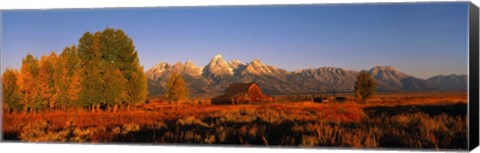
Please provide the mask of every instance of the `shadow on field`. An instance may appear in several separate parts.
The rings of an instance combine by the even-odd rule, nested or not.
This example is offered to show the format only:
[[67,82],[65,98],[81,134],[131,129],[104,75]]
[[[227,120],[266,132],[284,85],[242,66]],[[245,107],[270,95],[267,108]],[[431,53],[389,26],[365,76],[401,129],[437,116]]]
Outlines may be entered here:
[[465,103],[455,103],[457,104],[453,104],[431,105],[416,105],[394,106],[383,106],[369,107],[364,109],[364,112],[368,115],[372,117],[373,116],[377,116],[381,114],[384,114],[389,116],[401,114],[406,113],[416,113],[420,112],[433,116],[444,114],[451,116],[465,116],[467,113],[467,104]]
[[373,127],[381,127],[382,133],[378,140],[379,147],[388,148],[433,148],[438,149],[442,148],[457,149],[463,149],[467,148],[467,137],[465,116],[467,115],[467,103],[457,103],[455,104],[427,105],[384,106],[380,106],[365,108],[364,111],[370,119],[380,119],[380,122]]
[[234,123],[212,126],[213,124],[202,125],[197,123],[186,125],[178,125],[178,122],[170,121],[165,124],[171,126],[165,126],[161,128],[151,127],[143,127],[139,130],[121,134],[116,134],[110,142],[118,142],[123,143],[125,142],[143,143],[178,144],[215,144],[236,145],[240,144],[245,145],[257,146],[280,145],[300,145],[302,138],[302,133],[296,133],[291,131],[291,128],[295,125],[291,122],[286,122],[278,124],[273,124],[260,121],[255,121],[248,123]]
[[[188,116],[160,121],[156,121],[150,124],[142,125],[138,123],[112,124],[108,126],[100,126],[80,127],[70,123],[68,127],[56,129],[46,120],[41,120],[24,125],[18,133],[4,133],[4,140],[34,142],[115,143],[125,144],[130,143],[157,144],[192,144],[199,145],[204,144],[227,145],[270,146],[315,147],[332,146],[342,148],[396,148],[449,149],[463,150],[467,148],[467,126],[466,122],[467,104],[463,103],[455,104],[388,106],[379,106],[364,108],[365,115],[361,114],[363,119],[353,122],[330,121],[316,116],[324,111],[305,110],[313,113],[298,114],[288,114],[285,110],[272,108],[253,110],[246,110],[215,112],[207,116]],[[337,107],[338,111],[343,110]]]

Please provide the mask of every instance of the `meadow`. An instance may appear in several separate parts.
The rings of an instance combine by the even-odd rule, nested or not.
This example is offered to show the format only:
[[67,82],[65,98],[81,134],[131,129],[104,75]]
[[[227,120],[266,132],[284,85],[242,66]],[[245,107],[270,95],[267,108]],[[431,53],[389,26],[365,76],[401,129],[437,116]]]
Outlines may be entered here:
[[309,101],[288,102],[279,102],[250,105],[213,105],[206,103],[184,103],[180,105],[157,101],[140,104],[133,109],[114,112],[99,111],[95,112],[73,109],[65,111],[53,111],[33,113],[12,112],[3,114],[3,139],[8,141],[45,142],[103,143],[172,144],[199,144],[261,146],[316,147],[365,148],[416,148],[439,149],[467,149],[467,98],[466,93],[447,92],[431,92],[427,93],[379,93],[364,104],[359,104],[352,101],[323,103],[317,103]]

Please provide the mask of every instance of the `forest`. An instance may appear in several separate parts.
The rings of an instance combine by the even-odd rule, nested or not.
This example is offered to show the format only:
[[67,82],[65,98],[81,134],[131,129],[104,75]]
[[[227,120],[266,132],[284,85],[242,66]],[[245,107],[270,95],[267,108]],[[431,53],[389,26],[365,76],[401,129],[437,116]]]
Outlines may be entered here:
[[133,41],[123,31],[110,28],[106,28],[104,31],[92,33],[86,32],[79,40],[78,45],[66,47],[60,54],[52,51],[50,55],[44,55],[39,58],[29,54],[22,59],[22,65],[19,71],[8,67],[2,75],[3,103],[3,108],[5,112],[35,112],[51,110],[82,109],[88,109],[91,111],[97,111],[101,109],[111,111],[115,111],[119,108],[130,109],[130,106],[143,102],[148,98],[147,79],[140,64],[138,56]]

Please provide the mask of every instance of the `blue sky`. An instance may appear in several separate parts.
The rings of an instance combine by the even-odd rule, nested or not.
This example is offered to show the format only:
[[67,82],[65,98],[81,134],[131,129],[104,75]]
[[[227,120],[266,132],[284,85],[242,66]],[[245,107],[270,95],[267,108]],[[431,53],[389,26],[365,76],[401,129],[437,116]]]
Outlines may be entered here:
[[394,66],[401,71],[424,79],[439,74],[467,74],[467,2],[457,2],[455,3],[416,3],[384,4],[300,5],[194,7],[123,8],[111,9],[82,9],[34,10],[16,10],[2,11],[2,48],[1,67],[3,72],[6,67],[20,68],[23,57],[29,52],[38,57],[53,51],[60,52],[64,47],[77,44],[79,39],[84,32],[93,32],[102,30],[107,27],[123,29],[134,41],[141,63],[146,70],[160,62],[173,62],[191,60],[198,66],[204,66],[217,54],[222,54],[225,60],[238,59],[246,63],[256,58],[267,64],[290,70],[328,66],[340,67],[353,70],[363,70],[378,65]]

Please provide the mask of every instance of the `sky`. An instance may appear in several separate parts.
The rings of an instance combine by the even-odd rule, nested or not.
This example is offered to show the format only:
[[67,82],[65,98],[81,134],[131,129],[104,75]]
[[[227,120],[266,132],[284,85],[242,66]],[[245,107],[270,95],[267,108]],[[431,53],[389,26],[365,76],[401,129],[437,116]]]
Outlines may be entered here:
[[245,63],[259,58],[263,63],[292,71],[308,68],[315,68],[327,66],[356,70],[366,70],[379,65],[392,66],[405,73],[420,78],[426,78],[441,74],[467,74],[468,2],[446,3],[437,3],[346,4],[302,5],[227,6],[197,7],[173,7],[86,9],[24,10],[2,10],[1,15],[1,66],[2,72],[8,67],[20,69],[22,57],[29,53],[39,57],[54,51],[58,53],[68,46],[76,45],[83,33],[101,31],[108,27],[124,30],[133,40],[141,62],[145,70],[161,62],[175,63],[190,60],[199,66],[205,66],[215,55],[221,54],[226,61],[237,59]]

